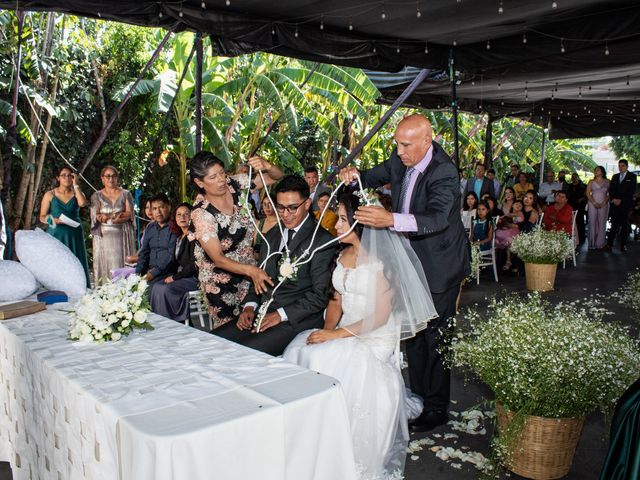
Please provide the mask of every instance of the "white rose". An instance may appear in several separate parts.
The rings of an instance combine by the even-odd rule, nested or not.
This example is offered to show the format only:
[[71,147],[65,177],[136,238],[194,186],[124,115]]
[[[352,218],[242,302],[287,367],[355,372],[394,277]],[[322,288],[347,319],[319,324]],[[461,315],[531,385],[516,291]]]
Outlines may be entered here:
[[131,321],[133,317],[133,314],[129,311],[127,311],[124,315],[127,320]]
[[121,333],[115,332],[111,334],[111,339],[114,341],[119,341],[122,337]]
[[293,275],[295,271],[293,265],[289,262],[283,262],[280,267],[279,271],[280,275],[284,278],[287,278]]
[[134,321],[139,324],[141,324],[145,322],[147,318],[147,314],[146,313],[142,311],[139,311],[135,313],[134,317]]
[[122,327],[125,328],[129,326],[130,322],[129,320],[123,320],[121,324]]
[[85,343],[90,343],[94,341],[93,337],[90,335],[82,335],[81,337],[80,335],[79,341]]
[[108,316],[108,323],[111,324],[116,323],[118,321],[118,317],[116,315],[112,314]]

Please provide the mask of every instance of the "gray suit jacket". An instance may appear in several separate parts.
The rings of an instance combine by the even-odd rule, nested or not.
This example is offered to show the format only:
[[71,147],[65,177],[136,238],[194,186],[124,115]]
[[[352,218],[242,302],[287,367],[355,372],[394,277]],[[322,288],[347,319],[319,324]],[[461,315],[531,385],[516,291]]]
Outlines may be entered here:
[[[460,213],[460,194],[457,168],[449,157],[437,143],[433,141],[433,157],[427,169],[417,179],[411,198],[410,211],[416,219],[418,231],[409,235],[410,243],[420,260],[427,278],[432,293],[441,293],[460,284],[463,278],[469,275],[470,269],[466,235],[462,223]],[[394,149],[389,159],[373,168],[360,174],[365,187],[376,188],[390,182],[392,183],[392,207],[394,212],[400,212],[400,187],[406,169]]]
[[[328,302],[328,291],[331,274],[331,267],[337,246],[335,242],[329,246],[315,253],[311,261],[299,267],[296,278],[286,280],[276,292],[274,299],[267,311],[271,312],[283,307],[292,327],[298,332],[314,328],[323,328],[323,314]],[[292,239],[290,249],[293,258],[299,257],[309,246],[317,223],[311,215]],[[271,257],[264,268],[276,285],[278,284],[280,255]],[[271,253],[278,251],[281,243],[281,236],[278,228],[273,228],[266,234],[266,238],[271,248]],[[271,297],[272,287],[259,297],[252,287],[245,301],[261,304],[268,301]],[[311,250],[335,238],[323,228],[319,228]],[[259,265],[263,262],[267,254],[267,247],[264,242],[261,247]]]
[[[480,197],[486,193],[489,193],[494,199],[496,198],[494,185],[492,181],[485,177],[484,176],[483,180]],[[474,186],[476,178],[475,176],[467,179],[464,194],[465,199],[466,195],[471,192],[474,192]]]

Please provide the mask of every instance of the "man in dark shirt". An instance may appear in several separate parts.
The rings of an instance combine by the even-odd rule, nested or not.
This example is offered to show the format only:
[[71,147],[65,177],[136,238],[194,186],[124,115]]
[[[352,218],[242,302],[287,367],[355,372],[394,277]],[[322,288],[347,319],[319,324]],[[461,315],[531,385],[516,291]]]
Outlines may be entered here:
[[154,222],[149,225],[146,229],[142,246],[139,253],[136,269],[136,274],[141,275],[151,284],[163,279],[171,273],[170,269],[172,264],[173,255],[177,239],[176,235],[169,228],[169,221],[171,209],[171,205],[166,195],[162,193],[151,198],[150,202]]
[[569,205],[577,212],[576,221],[576,227],[578,232],[579,242],[580,246],[586,240],[585,229],[585,214],[587,202],[586,191],[586,185],[582,182],[577,173],[573,172],[571,178],[571,183],[568,184],[566,190]]

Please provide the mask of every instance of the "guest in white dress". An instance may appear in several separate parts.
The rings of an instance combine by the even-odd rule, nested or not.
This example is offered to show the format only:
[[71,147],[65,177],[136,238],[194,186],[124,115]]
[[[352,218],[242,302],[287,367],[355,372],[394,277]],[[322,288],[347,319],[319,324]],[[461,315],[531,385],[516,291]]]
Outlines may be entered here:
[[359,198],[351,193],[340,196],[336,229],[343,245],[332,276],[333,291],[326,310],[324,329],[301,332],[285,350],[283,357],[287,360],[338,379],[341,383],[348,408],[355,458],[361,480],[401,479],[403,474],[408,438],[405,386],[401,375],[400,340],[411,337],[426,327],[429,320],[437,317],[425,276],[413,251],[406,248],[402,236],[387,229],[374,229],[354,223],[353,214],[359,205]]

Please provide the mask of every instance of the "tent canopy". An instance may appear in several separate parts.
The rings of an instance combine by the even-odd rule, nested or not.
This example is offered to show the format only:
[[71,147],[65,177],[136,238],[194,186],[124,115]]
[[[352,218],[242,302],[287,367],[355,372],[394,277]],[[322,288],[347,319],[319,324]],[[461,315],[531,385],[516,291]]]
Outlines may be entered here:
[[[148,26],[201,31],[211,35],[216,55],[235,55],[258,50],[305,59],[391,72],[410,66],[447,72],[450,53],[458,73],[458,104],[461,109],[493,116],[517,116],[551,128],[552,138],[638,133],[640,125],[640,51],[640,3],[636,0],[338,0],[282,0],[275,2],[252,0],[173,0],[169,1],[117,0],[106,2],[95,0],[0,0],[0,8],[54,11]],[[431,108],[445,108],[450,101],[450,82],[446,75],[435,75],[422,85],[408,101],[413,104]],[[382,90],[387,99],[394,99],[403,87],[390,87]]]

